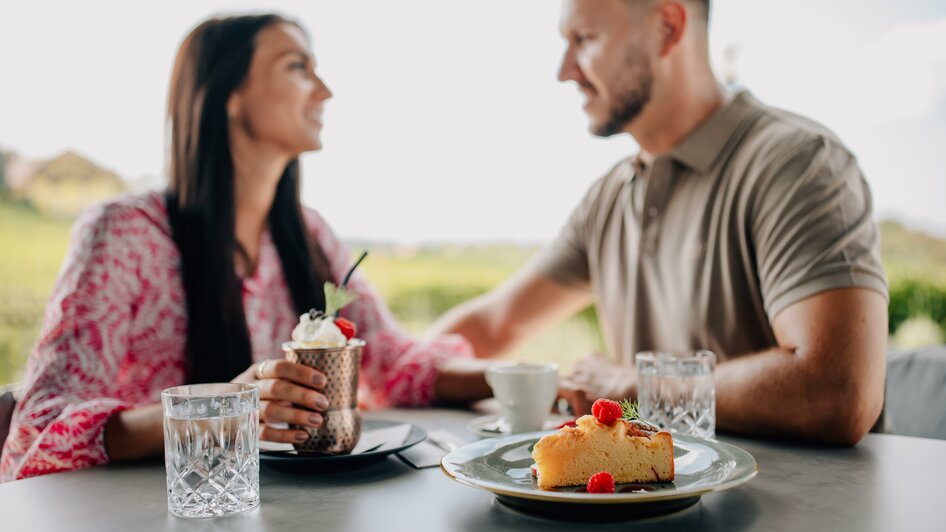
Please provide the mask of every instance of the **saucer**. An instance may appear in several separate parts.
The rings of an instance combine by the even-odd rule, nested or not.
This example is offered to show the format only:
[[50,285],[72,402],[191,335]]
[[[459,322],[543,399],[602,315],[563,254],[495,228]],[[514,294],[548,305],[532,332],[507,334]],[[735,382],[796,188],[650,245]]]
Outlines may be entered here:
[[[493,438],[503,436],[509,436],[509,429],[508,425],[504,425],[497,430],[488,430],[496,425],[501,416],[500,414],[491,414],[475,418],[467,424],[467,429],[472,433],[482,438]],[[555,414],[549,414],[543,425],[542,430],[553,430],[557,428],[565,422],[574,421],[574,417]]]

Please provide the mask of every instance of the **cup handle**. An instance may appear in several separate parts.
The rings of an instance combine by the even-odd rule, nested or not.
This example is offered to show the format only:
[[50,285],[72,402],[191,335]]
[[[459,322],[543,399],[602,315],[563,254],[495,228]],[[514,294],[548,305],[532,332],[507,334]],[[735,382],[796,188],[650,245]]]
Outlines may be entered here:
[[485,379],[489,387],[495,392],[494,387],[495,389],[495,384],[493,375],[488,371],[487,370],[484,374]]

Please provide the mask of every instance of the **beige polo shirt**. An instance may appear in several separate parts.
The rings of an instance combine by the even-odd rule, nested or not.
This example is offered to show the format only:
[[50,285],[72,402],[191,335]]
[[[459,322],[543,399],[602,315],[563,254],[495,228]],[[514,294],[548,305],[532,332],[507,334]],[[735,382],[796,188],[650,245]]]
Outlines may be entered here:
[[558,238],[543,249],[533,264],[543,273],[561,284],[586,288],[593,291],[607,349],[618,360],[642,350],[711,348],[722,360],[776,346],[771,321],[787,306],[823,291],[844,287],[864,287],[887,296],[887,286],[879,252],[879,231],[872,217],[871,193],[854,157],[829,130],[811,120],[763,105],[746,92],[740,92],[718,110],[670,153],[661,155],[645,166],[633,158],[625,159],[594,184],[571,215]]

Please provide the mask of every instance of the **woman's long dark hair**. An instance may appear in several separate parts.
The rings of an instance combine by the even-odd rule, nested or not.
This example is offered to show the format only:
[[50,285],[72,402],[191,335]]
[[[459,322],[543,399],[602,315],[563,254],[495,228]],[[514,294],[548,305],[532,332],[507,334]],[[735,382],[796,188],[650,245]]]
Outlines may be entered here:
[[[166,199],[171,228],[181,259],[181,271],[187,306],[186,377],[189,383],[228,381],[249,367],[252,361],[251,344],[242,301],[242,284],[235,271],[235,256],[239,249],[235,234],[235,200],[233,163],[230,151],[227,102],[232,92],[242,84],[249,70],[255,47],[255,36],[267,26],[288,21],[280,16],[271,14],[210,19],[195,28],[182,43],[174,67],[169,94],[168,112],[170,125],[170,185]],[[305,228],[299,197],[299,162],[293,159],[287,166],[278,184],[268,219],[269,227],[296,310],[300,314],[311,308],[324,309],[323,279],[331,278],[327,259],[318,244],[310,239]]]

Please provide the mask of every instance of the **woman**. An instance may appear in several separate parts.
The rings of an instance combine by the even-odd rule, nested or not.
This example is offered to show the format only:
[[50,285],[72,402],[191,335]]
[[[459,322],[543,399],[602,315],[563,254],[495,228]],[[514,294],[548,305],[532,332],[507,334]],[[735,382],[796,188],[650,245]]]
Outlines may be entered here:
[[[299,154],[319,149],[323,105],[333,95],[315,72],[315,61],[302,27],[274,14],[206,20],[182,42],[172,76],[169,98],[171,184],[167,193],[129,197],[90,210],[76,223],[69,252],[48,307],[42,333],[27,366],[25,386],[0,463],[0,481],[160,454],[163,444],[160,390],[186,382],[236,381],[257,383],[261,390],[261,420],[319,426],[323,417],[299,406],[322,411],[328,402],[319,391],[332,376],[280,359],[280,343],[288,340],[297,316],[311,308],[324,308],[323,281],[339,282],[350,265],[349,253],[318,214],[299,205]],[[357,273],[348,286],[359,298],[342,312],[357,325],[368,346],[363,350],[362,382],[375,404],[426,405],[437,396],[445,398],[455,382],[439,368],[448,359],[473,356],[469,344],[459,336],[443,336],[421,344],[404,335],[370,287]],[[305,432],[262,425],[261,439],[279,442],[305,441]]]

